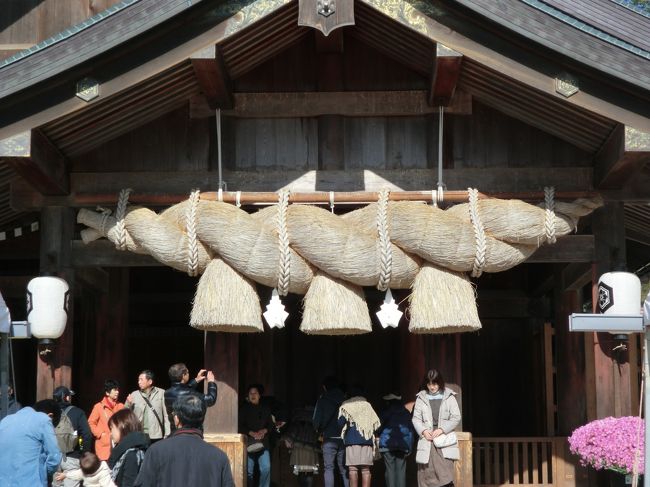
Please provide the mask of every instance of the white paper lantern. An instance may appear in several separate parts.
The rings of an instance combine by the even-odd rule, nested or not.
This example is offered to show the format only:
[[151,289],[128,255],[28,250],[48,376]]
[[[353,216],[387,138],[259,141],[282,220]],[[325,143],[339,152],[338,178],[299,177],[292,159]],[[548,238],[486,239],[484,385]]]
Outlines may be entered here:
[[639,315],[641,307],[641,283],[639,278],[634,274],[626,272],[608,272],[601,276],[598,283],[598,298],[597,309],[599,313],[615,315]]
[[30,325],[32,336],[41,339],[57,339],[63,334],[67,321],[69,297],[69,287],[65,280],[57,277],[36,277],[29,282],[27,288],[27,320]]

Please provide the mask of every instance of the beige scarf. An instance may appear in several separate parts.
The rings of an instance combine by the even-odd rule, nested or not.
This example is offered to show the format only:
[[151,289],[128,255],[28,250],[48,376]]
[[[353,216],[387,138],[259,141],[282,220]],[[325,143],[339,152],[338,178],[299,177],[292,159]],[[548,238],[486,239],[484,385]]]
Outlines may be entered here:
[[339,410],[339,417],[343,416],[346,420],[346,424],[341,432],[343,438],[349,425],[354,425],[363,437],[367,440],[371,439],[376,431],[380,426],[380,420],[370,404],[361,396],[355,396],[342,403]]

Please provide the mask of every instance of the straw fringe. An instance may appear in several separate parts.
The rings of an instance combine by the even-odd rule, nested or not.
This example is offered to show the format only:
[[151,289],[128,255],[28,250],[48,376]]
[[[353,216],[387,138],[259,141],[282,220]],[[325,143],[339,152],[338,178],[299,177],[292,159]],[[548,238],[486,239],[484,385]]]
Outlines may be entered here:
[[261,309],[257,293],[253,283],[235,271],[221,259],[216,258],[209,263],[199,281],[193,304],[190,321],[191,326],[201,330],[244,333],[249,332],[263,332],[263,327],[261,317]]
[[362,288],[334,278],[325,274],[317,272],[304,299],[303,319],[300,328],[304,333],[316,335],[353,335],[367,333],[372,330],[371,322],[367,305]]
[[447,271],[429,263],[424,263],[413,285],[413,291],[409,298],[410,306],[410,320],[409,331],[416,334],[429,333],[448,333],[474,331],[480,330],[481,326],[476,305],[475,291],[471,283],[465,274]]

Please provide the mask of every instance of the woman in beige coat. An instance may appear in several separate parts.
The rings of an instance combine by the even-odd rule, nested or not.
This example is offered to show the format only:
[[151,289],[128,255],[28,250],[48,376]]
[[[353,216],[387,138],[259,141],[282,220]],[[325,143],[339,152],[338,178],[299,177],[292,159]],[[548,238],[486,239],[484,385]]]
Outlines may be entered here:
[[441,448],[436,447],[433,442],[435,437],[453,432],[460,423],[461,419],[461,414],[455,397],[456,393],[445,386],[444,378],[436,369],[428,371],[425,375],[422,389],[417,395],[413,412],[413,425],[419,437],[416,454],[418,487],[432,487],[453,486],[454,470],[453,461],[459,459],[460,455],[457,443]]

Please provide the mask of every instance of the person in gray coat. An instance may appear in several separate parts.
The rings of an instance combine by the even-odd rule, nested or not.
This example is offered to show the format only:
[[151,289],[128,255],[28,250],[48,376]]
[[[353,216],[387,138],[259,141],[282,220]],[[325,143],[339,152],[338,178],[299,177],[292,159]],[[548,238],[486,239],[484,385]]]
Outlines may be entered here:
[[138,377],[138,390],[131,393],[126,400],[125,406],[133,411],[138,419],[142,424],[144,429],[144,433],[147,434],[153,443],[169,436],[171,429],[170,419],[166,411],[165,400],[165,390],[154,386],[154,375],[152,371],[148,370],[143,370]]
[[419,437],[416,454],[418,487],[432,487],[453,486],[454,472],[454,466],[453,461],[461,458],[457,442],[440,448],[434,444],[434,439],[444,434],[449,434],[457,428],[461,420],[461,414],[455,397],[456,393],[447,387],[441,373],[434,369],[428,371],[425,375],[422,390],[417,394],[412,419],[413,425]]

